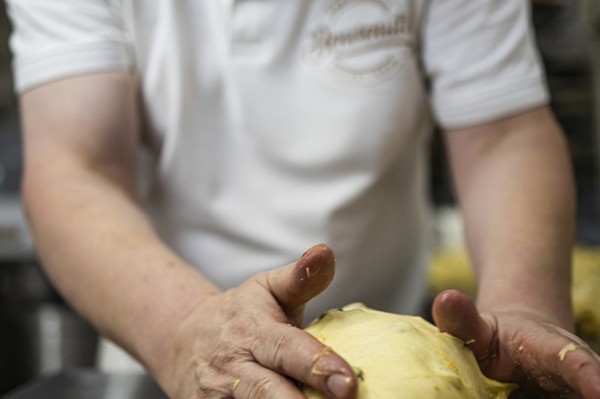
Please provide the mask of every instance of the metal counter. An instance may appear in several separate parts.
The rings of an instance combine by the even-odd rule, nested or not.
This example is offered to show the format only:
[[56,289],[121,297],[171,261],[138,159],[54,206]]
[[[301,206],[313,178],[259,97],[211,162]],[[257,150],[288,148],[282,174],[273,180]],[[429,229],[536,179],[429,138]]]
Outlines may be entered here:
[[43,377],[14,390],[1,397],[1,399],[168,399],[155,382],[149,377],[143,374],[106,374],[91,370],[68,370],[53,376]]

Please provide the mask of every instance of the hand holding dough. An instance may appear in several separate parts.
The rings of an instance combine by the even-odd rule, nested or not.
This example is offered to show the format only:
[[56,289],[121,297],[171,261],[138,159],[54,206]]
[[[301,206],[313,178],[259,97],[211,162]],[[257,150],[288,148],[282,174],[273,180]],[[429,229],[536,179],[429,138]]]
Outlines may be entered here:
[[[474,356],[461,340],[446,333],[441,333],[436,327],[419,317],[393,314],[370,309],[361,304],[351,304],[341,309],[331,310],[309,325],[306,330],[347,360],[354,369],[359,381],[358,399],[436,398],[451,399],[506,399],[515,385],[502,383],[486,378],[481,372]],[[302,391],[310,399],[327,399],[308,386]]]

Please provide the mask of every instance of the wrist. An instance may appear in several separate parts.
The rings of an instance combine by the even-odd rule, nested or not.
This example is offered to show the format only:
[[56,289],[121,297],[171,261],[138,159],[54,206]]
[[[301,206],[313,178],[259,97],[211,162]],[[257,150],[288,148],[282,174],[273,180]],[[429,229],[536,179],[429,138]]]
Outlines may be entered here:
[[206,339],[214,338],[215,326],[223,326],[224,319],[220,321],[211,320],[211,314],[216,308],[215,304],[224,299],[220,298],[214,299],[222,293],[216,290],[196,298],[188,310],[181,318],[172,321],[167,332],[160,341],[158,350],[152,354],[152,360],[148,366],[148,370],[169,397],[180,397],[181,381],[186,380],[186,374],[198,367],[198,360],[194,355],[211,346],[206,344]]
[[480,276],[478,294],[476,303],[481,312],[514,312],[527,314],[537,319],[553,323],[571,331],[574,329],[571,299],[571,285],[568,267],[559,267],[555,265],[544,267],[526,267],[521,265],[520,267],[507,267],[483,271]]
[[545,306],[541,305],[536,301],[531,301],[514,299],[510,301],[501,302],[497,301],[489,301],[485,299],[478,299],[476,303],[478,308],[481,313],[500,313],[521,315],[530,319],[538,321],[542,323],[548,323],[559,326],[569,331],[573,332],[575,328],[574,319],[569,300],[556,306]]
[[134,338],[133,345],[135,352],[150,374],[161,381],[168,381],[172,374],[170,370],[175,366],[177,354],[187,347],[186,336],[183,332],[191,317],[203,307],[203,302],[220,292],[215,286],[194,270],[188,269],[188,273],[179,273],[166,280],[159,296],[156,292],[151,293],[155,298],[149,298],[144,309],[144,315],[142,323],[134,327],[138,332],[138,336]]

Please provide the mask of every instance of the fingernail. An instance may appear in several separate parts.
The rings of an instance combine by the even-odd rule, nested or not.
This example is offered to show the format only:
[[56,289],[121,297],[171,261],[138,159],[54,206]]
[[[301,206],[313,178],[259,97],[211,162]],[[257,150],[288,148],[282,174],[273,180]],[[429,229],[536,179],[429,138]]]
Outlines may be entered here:
[[333,374],[328,377],[326,383],[328,390],[333,394],[335,398],[347,398],[351,392],[352,388],[352,381],[351,377],[340,374]]

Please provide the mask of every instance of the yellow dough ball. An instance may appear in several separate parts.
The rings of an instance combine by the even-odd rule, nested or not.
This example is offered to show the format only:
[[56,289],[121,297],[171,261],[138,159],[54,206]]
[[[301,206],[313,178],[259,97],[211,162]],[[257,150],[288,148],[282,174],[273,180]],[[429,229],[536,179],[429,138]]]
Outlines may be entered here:
[[[452,399],[506,399],[515,385],[502,383],[489,379],[482,374],[472,353],[461,340],[446,333],[441,333],[437,328],[420,317],[399,315],[373,310],[361,304],[352,304],[342,308],[329,311],[308,326],[306,330],[320,341],[345,358],[353,368],[358,378],[359,384],[358,399],[398,399],[402,398],[419,399],[437,398]],[[312,388],[305,386],[302,391],[310,399],[327,399]]]

